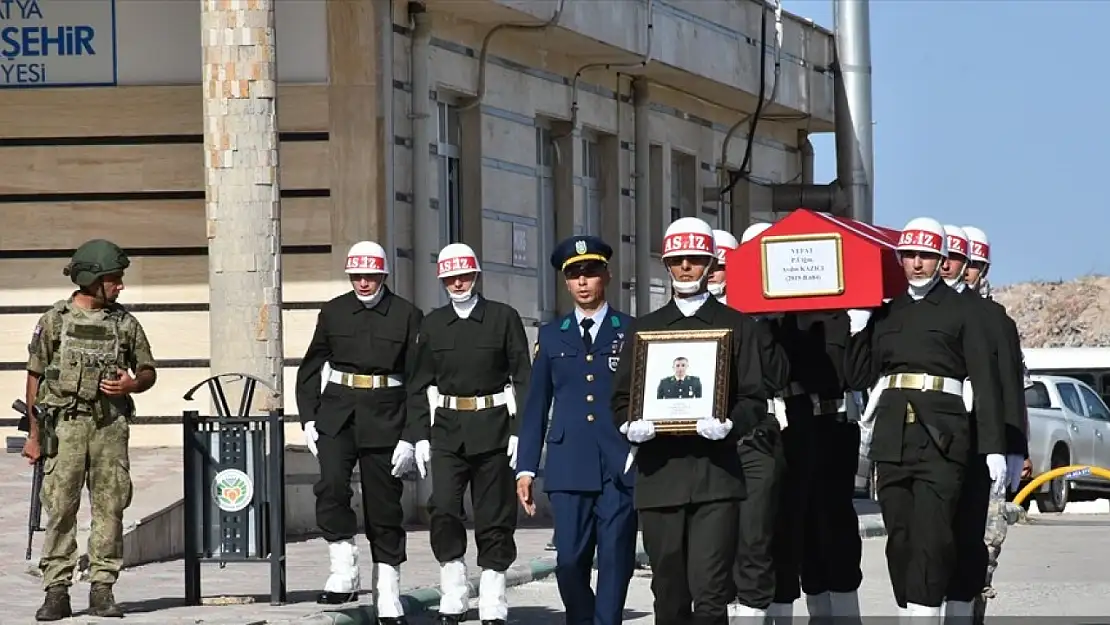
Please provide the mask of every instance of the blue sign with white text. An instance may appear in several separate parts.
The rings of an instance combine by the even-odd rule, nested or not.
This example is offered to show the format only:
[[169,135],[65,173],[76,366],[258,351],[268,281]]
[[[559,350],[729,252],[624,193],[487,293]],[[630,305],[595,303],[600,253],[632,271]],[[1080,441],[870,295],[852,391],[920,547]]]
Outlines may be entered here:
[[0,0],[0,88],[16,88],[112,85],[116,84],[115,0]]

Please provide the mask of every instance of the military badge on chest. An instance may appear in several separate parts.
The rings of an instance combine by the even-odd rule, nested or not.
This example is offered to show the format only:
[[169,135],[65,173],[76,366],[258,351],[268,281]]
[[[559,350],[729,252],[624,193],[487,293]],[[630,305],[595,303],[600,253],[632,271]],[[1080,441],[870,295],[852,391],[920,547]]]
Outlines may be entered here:
[[623,348],[624,338],[624,333],[619,331],[611,345],[611,354],[608,359],[608,364],[611,371],[616,372],[620,359],[620,354]]

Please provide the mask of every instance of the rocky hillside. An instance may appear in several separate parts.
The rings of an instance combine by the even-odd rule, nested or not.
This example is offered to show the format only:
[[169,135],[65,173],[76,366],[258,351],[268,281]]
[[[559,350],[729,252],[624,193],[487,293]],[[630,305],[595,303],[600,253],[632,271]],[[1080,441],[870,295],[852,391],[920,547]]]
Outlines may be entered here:
[[1032,282],[996,287],[993,292],[994,299],[1005,306],[1009,314],[1017,322],[1023,347],[1110,347],[1110,276],[1087,276],[1067,282]]

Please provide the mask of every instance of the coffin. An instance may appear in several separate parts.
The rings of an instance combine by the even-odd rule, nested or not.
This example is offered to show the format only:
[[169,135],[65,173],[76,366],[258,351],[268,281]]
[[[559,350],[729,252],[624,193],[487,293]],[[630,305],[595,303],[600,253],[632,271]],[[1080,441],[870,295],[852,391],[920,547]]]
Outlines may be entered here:
[[728,252],[726,258],[726,284],[728,305],[749,314],[760,314],[877,307],[884,301],[906,291],[907,284],[895,251],[899,231],[872,225],[842,217],[798,209],[751,240]]

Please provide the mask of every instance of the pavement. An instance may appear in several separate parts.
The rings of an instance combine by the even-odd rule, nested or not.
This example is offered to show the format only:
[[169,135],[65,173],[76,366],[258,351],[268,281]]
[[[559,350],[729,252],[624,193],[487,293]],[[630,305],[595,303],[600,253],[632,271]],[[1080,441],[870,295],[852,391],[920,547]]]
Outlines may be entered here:
[[[206,564],[202,576],[203,606],[183,605],[183,565],[180,561],[151,564],[123,571],[115,593],[127,613],[126,623],[157,625],[337,625],[372,623],[371,596],[364,591],[360,604],[325,611],[313,601],[328,573],[325,543],[320,539],[292,540],[288,546],[287,572],[288,602],[284,605],[270,606],[268,564],[259,563]],[[1012,526],[999,579],[999,614],[1058,615],[1110,614],[1110,579],[1102,565],[1110,556],[1110,542],[1103,539],[1110,524],[1110,513],[1080,515],[1031,515],[1028,525]],[[0,584],[0,625],[30,623],[43,595],[35,567],[37,549],[31,562],[23,560],[30,467],[15,454],[0,454],[0,497],[12,504],[0,508],[0,520],[9,530],[1,535]],[[530,527],[517,530],[518,560],[509,573],[510,623],[537,625],[565,622],[554,578],[554,555],[545,548],[551,536],[551,529]],[[438,602],[438,566],[430,550],[427,530],[409,531],[409,559],[403,569],[404,600],[413,625],[426,625]],[[865,614],[881,615],[893,613],[883,554],[884,533],[876,505],[868,501],[857,501],[861,535],[866,536],[864,558],[865,582],[860,595]],[[135,483],[166,487],[166,450],[135,450],[132,460]],[[650,570],[643,568],[630,585],[626,623],[651,623]],[[77,616],[62,623],[120,622],[79,615],[87,604],[87,584],[77,583],[71,592]],[[370,587],[369,546],[360,538],[364,589]],[[87,525],[87,498],[79,525]],[[467,559],[475,573],[473,547]],[[41,546],[42,534],[35,534],[35,547]],[[798,616],[804,615],[804,604],[798,603]]]

